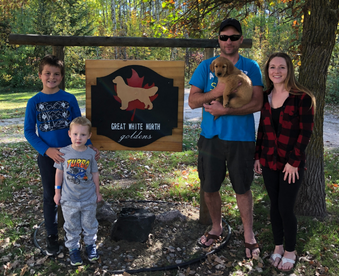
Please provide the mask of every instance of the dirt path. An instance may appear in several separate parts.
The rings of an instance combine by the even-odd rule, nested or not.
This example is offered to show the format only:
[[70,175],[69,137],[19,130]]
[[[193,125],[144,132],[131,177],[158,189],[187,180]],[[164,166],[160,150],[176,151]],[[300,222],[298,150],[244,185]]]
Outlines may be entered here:
[[339,148],[339,114],[334,115],[327,112],[325,112],[324,119],[323,133],[324,141],[324,146],[327,148]]

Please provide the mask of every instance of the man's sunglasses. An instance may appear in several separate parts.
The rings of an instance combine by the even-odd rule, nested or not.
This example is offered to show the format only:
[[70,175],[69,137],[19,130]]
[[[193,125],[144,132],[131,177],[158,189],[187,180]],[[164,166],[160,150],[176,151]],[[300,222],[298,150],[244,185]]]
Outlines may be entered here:
[[219,39],[222,41],[226,41],[230,38],[231,41],[236,41],[240,39],[241,37],[241,35],[230,35],[232,36],[224,35],[219,35]]

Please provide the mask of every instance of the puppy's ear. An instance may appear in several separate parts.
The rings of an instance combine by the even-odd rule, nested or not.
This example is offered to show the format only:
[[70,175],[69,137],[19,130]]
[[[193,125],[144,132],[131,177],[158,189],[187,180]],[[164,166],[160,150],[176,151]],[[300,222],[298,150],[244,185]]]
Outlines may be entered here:
[[227,72],[226,70],[227,74],[232,74],[234,71],[235,67],[230,60],[228,63],[227,61]]
[[215,61],[214,59],[210,65],[210,71],[213,72],[215,71],[214,67],[215,63]]

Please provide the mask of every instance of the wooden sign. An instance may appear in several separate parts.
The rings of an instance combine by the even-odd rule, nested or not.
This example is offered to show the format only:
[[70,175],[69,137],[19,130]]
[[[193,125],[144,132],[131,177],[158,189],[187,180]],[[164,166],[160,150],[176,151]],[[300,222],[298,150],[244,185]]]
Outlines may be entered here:
[[127,60],[86,60],[86,116],[92,123],[92,133],[91,142],[100,150],[130,150],[153,151],[182,151],[184,89],[184,61],[149,61]]

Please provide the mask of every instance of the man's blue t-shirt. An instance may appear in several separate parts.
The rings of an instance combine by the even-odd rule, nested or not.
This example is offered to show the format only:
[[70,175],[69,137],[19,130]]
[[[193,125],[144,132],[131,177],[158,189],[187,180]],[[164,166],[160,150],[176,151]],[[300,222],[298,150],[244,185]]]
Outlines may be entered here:
[[[214,120],[214,116],[212,115],[203,108],[203,117],[201,125],[202,130],[201,135],[209,139],[218,136],[220,140],[235,141],[255,141],[255,126],[253,114],[243,115],[228,115],[220,116],[218,119]],[[195,71],[189,83],[201,89],[205,92],[207,92],[215,88],[218,82],[218,79],[213,72],[210,71],[210,63],[219,56],[217,56],[201,62]],[[253,86],[263,86],[262,79],[262,75],[258,63],[250,59],[244,57],[240,55],[239,59],[235,66],[246,74],[251,80]]]

